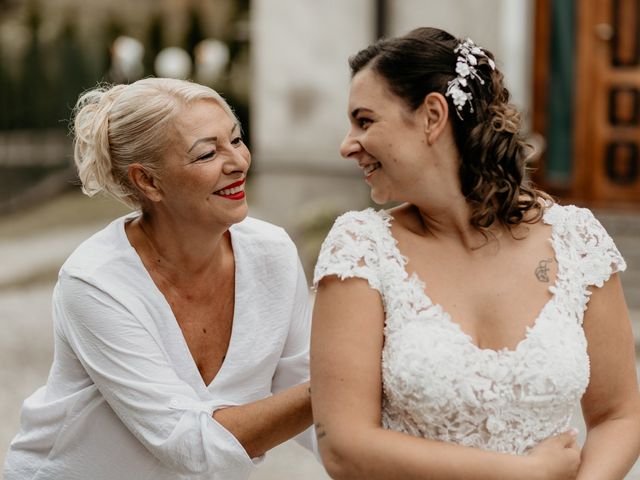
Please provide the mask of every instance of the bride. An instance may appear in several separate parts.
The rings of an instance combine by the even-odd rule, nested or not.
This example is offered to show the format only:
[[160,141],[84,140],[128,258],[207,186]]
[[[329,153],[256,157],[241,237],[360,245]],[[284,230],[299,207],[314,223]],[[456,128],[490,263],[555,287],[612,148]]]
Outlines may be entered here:
[[[378,41],[351,58],[352,81],[348,110],[351,127],[341,147],[341,154],[361,167],[375,203],[399,202],[392,210],[349,212],[338,218],[323,245],[315,271],[316,298],[311,345],[312,405],[321,455],[329,474],[336,479],[494,479],[503,478],[576,479],[622,479],[638,457],[640,446],[640,407],[632,332],[618,274],[627,266],[610,237],[588,209],[555,204],[549,196],[531,186],[525,179],[526,146],[519,137],[519,120],[491,53],[438,29],[420,28],[402,37]],[[582,449],[569,427],[572,410],[580,400],[588,432]]]

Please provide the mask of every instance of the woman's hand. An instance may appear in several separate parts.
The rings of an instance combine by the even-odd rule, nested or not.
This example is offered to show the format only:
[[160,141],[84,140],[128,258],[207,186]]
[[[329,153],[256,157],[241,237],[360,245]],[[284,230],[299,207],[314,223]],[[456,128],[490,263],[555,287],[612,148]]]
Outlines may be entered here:
[[576,479],[580,464],[580,449],[576,441],[577,431],[571,429],[571,431],[556,435],[545,440],[532,449],[529,454],[530,459],[534,462],[533,467],[534,478],[538,478],[542,480],[571,480]]

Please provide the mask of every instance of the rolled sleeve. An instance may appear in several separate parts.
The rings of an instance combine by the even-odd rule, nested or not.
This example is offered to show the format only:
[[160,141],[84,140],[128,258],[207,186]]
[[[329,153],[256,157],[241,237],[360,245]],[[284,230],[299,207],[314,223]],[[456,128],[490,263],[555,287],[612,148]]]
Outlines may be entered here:
[[54,305],[64,333],[71,347],[105,400],[127,428],[153,455],[170,468],[181,474],[220,474],[223,479],[225,471],[249,471],[255,464],[237,439],[212,417],[212,412],[229,404],[221,400],[203,401],[192,387],[180,378],[170,363],[162,346],[141,320],[106,292],[78,278],[67,276],[60,278],[54,297]]

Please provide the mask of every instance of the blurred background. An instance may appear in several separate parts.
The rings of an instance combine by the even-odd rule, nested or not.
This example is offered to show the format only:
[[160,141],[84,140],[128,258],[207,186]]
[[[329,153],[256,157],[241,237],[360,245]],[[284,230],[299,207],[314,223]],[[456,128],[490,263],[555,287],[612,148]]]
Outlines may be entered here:
[[[68,118],[79,93],[99,82],[126,83],[149,75],[189,78],[217,89],[232,105],[239,117],[254,159],[247,192],[252,215],[285,226],[298,246],[307,274],[311,274],[320,243],[338,213],[369,206],[368,189],[358,168],[339,157],[338,146],[347,129],[348,57],[377,38],[405,33],[416,26],[439,26],[458,36],[466,36],[495,53],[515,102],[524,113],[526,135],[537,151],[532,163],[534,181],[563,202],[591,207],[617,242],[630,267],[622,277],[635,332],[640,330],[640,0],[324,0],[0,0],[0,305],[0,463],[18,426],[21,401],[45,381],[52,356],[50,298],[57,271],[68,254],[83,240],[127,209],[106,198],[87,199],[80,193],[71,157]],[[252,479],[328,479],[311,455],[289,442],[271,453]],[[640,479],[639,466],[626,478]],[[575,423],[582,428],[579,413]]]

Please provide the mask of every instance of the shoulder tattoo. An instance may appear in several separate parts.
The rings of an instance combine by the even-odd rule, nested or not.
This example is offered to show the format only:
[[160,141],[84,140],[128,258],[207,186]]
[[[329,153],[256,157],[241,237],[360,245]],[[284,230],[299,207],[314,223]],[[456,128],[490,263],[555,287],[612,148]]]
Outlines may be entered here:
[[549,282],[549,265],[553,260],[552,258],[548,258],[540,261],[537,267],[534,272],[537,279],[541,282]]

